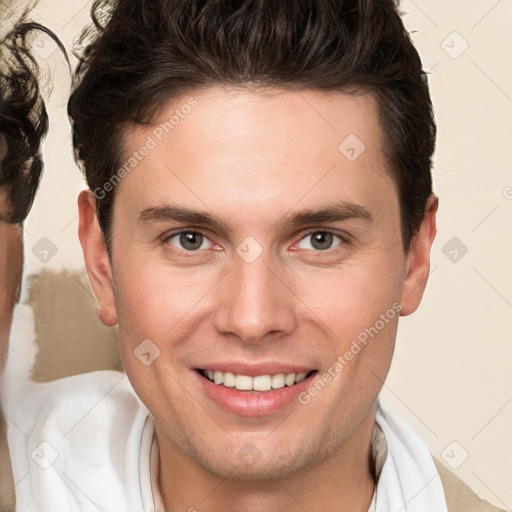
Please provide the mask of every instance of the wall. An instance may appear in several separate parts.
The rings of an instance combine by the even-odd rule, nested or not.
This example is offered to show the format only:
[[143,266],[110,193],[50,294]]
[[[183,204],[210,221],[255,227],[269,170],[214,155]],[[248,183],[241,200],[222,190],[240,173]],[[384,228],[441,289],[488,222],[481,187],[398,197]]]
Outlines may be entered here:
[[[512,422],[512,382],[510,371],[512,359],[512,238],[510,229],[512,217],[512,82],[510,32],[512,25],[512,1],[410,0],[402,3],[406,23],[422,56],[425,69],[430,70],[430,81],[439,129],[439,138],[434,169],[435,191],[440,197],[437,238],[433,248],[431,277],[423,304],[417,313],[401,321],[395,358],[381,398],[402,413],[428,443],[432,451],[446,462],[482,496],[500,506],[512,507],[512,444],[510,437]],[[50,98],[52,129],[45,145],[46,174],[33,211],[25,227],[27,275],[50,269],[55,272],[81,272],[83,268],[81,249],[78,242],[76,196],[84,182],[72,159],[69,126],[65,109],[70,80],[63,60],[48,41],[39,41],[40,62],[54,72],[55,84]],[[47,0],[40,2],[36,14],[62,37],[68,46],[88,18],[89,2]],[[81,285],[83,294],[91,291]]]

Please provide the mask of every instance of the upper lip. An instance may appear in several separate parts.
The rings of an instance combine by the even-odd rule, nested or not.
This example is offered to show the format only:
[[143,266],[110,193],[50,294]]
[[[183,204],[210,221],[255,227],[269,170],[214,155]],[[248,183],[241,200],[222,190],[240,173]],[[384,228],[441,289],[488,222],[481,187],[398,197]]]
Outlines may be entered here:
[[278,373],[285,373],[283,374],[309,372],[315,369],[314,367],[280,362],[250,363],[245,363],[238,361],[228,362],[230,361],[223,361],[225,362],[207,363],[202,365],[198,365],[197,368],[203,370],[220,371],[224,373],[229,372],[239,375],[243,375],[253,377],[263,375],[274,375]]

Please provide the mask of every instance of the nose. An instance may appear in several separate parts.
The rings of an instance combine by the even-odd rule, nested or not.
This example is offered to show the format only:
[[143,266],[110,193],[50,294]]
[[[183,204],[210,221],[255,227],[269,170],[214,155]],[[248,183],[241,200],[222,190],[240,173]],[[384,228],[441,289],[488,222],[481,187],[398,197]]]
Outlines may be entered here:
[[219,290],[219,302],[214,317],[215,326],[218,332],[225,335],[231,334],[236,336],[245,343],[253,344],[291,333],[296,327],[296,316],[294,308],[294,304],[297,299],[286,283],[283,272],[271,268],[269,259],[263,255],[251,263],[247,262],[235,255],[234,266],[222,282]]

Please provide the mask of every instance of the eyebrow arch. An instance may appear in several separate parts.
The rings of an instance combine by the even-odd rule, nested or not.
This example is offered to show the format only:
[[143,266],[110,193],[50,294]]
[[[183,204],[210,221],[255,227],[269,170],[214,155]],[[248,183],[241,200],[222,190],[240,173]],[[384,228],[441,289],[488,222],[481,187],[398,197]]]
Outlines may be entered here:
[[[354,219],[373,222],[373,216],[367,208],[354,203],[341,201],[318,209],[310,209],[294,213],[284,217],[274,226],[283,229],[318,223],[330,223]],[[147,208],[138,213],[138,221],[144,224],[156,222],[167,222],[172,221],[223,229],[226,232],[233,232],[233,227],[218,217],[209,213],[193,210],[186,207],[172,204]]]
[[228,232],[232,231],[232,227],[216,216],[208,213],[194,210],[187,207],[174,205],[170,205],[159,206],[147,208],[138,213],[138,221],[144,224],[156,222],[165,222],[172,221],[181,222],[187,224],[192,224],[215,227],[219,227]]
[[350,202],[340,201],[317,210],[313,209],[304,210],[293,214],[288,217],[284,217],[278,224],[281,228],[305,225],[310,224],[331,223],[349,220],[363,220],[369,222],[373,222],[373,217],[370,211],[366,208],[360,205]]

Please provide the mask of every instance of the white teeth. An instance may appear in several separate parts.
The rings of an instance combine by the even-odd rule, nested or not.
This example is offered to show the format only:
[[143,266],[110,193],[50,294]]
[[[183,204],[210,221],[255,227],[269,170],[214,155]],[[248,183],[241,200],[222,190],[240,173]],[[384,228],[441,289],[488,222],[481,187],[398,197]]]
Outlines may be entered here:
[[258,391],[269,391],[272,387],[272,377],[269,375],[263,375],[261,376],[257,376],[250,380],[254,381],[252,383],[252,389]]
[[235,387],[236,383],[235,375],[231,372],[227,372],[223,374],[222,380],[222,384],[227,387]]
[[291,374],[287,374],[285,378],[285,382],[286,386],[291,386],[294,384],[295,380],[295,373],[289,373]]
[[295,379],[295,383],[298,383],[302,381],[306,377],[307,373],[308,372],[302,372],[297,374],[296,373]]
[[251,391],[251,390],[263,392],[269,391],[272,389],[280,389],[286,386],[291,386],[300,382],[306,378],[307,372],[283,374],[285,373],[279,373],[272,375],[267,374],[254,377],[243,375],[239,375],[229,372],[225,372],[208,370],[203,372],[203,375],[218,385],[222,385],[242,391]]
[[271,381],[271,385],[273,389],[279,389],[284,387],[285,385],[285,374],[283,373],[280,373],[273,375]]
[[236,375],[235,384],[236,389],[241,390],[252,390],[253,379],[251,377],[243,375]]

